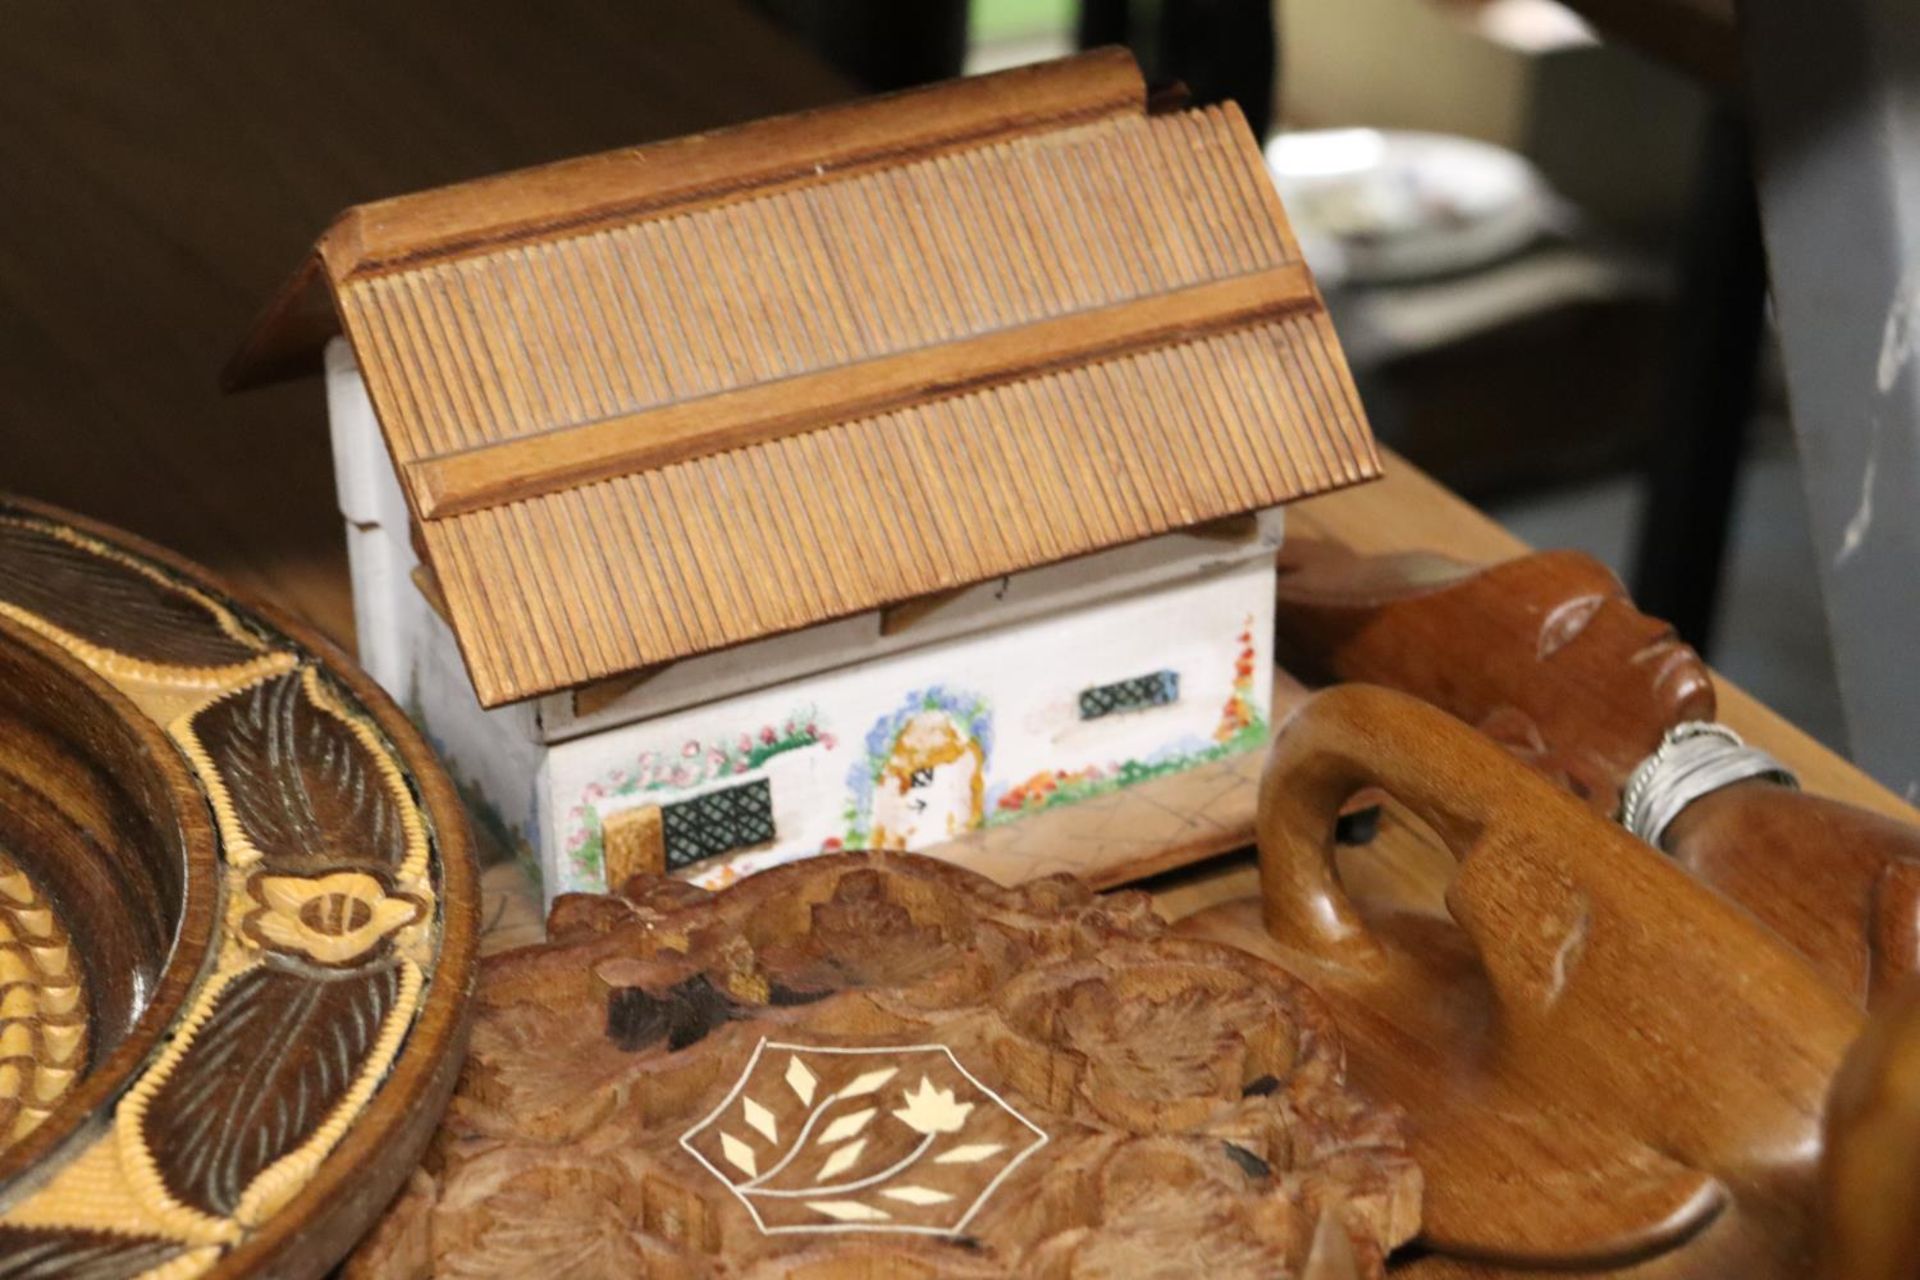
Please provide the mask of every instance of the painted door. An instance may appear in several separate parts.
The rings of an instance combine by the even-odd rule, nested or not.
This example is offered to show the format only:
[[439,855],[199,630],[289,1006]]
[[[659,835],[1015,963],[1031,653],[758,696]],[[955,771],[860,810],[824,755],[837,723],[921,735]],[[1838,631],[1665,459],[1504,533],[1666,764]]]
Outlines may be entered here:
[[873,798],[873,845],[882,848],[919,848],[979,826],[984,818],[984,751],[950,712],[928,709],[912,714],[896,736]]

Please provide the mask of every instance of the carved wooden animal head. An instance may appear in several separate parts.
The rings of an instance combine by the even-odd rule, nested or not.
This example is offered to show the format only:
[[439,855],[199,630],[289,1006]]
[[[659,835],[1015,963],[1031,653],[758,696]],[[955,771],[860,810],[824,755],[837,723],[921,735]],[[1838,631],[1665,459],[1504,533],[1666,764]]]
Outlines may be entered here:
[[1706,665],[1664,622],[1640,613],[1617,578],[1599,561],[1576,551],[1545,552],[1479,570],[1428,554],[1357,561],[1310,547],[1289,549],[1297,569],[1282,575],[1278,593],[1278,652],[1281,663],[1310,682],[1360,681],[1388,685],[1414,694],[1470,723],[1601,812],[1612,812],[1623,780],[1673,723],[1714,715],[1714,696]]

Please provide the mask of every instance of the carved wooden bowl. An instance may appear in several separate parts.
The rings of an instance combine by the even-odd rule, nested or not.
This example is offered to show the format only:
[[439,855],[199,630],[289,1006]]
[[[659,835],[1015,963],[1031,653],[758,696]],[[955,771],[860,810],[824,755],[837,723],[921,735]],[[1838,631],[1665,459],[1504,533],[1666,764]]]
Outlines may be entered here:
[[68,653],[17,624],[0,617],[0,991],[0,1179],[15,1176],[60,1142],[104,1099],[121,1090],[175,1018],[206,953],[214,906],[217,848],[204,802],[180,754],[128,700]]
[[1417,1226],[1420,1176],[1402,1148],[1396,1114],[1364,1104],[1344,1087],[1338,1031],[1310,991],[1272,966],[1227,948],[1170,937],[1142,894],[1099,896],[1066,879],[1002,888],[951,865],[905,855],[849,853],[767,870],[713,896],[673,882],[635,879],[622,897],[561,898],[550,920],[550,942],[487,960],[471,1060],[423,1171],[348,1267],[350,1277],[636,1275],[808,1280],[849,1277],[1244,1278],[1334,1280],[1383,1275],[1384,1255]]
[[28,503],[0,500],[0,1273],[85,1276],[319,1275],[346,1251],[413,1167],[456,1075],[472,982],[478,894],[463,817],[447,781],[397,709],[317,637],[263,609],[240,605],[202,573],[134,540]]

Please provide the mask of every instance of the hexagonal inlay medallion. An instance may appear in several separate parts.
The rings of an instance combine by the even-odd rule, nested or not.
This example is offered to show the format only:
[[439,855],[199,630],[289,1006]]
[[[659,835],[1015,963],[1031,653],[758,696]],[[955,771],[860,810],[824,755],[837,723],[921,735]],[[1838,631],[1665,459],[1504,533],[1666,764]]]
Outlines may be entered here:
[[1007,1176],[1049,1138],[981,1082],[941,1044],[856,1049],[808,1046],[761,1040],[742,1075],[718,1106],[680,1139],[682,1146],[731,1189],[764,1233],[875,1231],[956,1236]]

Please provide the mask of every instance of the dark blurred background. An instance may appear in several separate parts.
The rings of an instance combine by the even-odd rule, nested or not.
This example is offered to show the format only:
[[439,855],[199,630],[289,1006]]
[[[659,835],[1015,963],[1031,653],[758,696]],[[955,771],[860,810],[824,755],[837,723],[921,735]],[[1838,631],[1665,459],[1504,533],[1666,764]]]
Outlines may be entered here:
[[[227,0],[91,0],[83,6],[0,0],[0,426],[0,484],[133,527],[322,619],[347,616],[321,395],[312,382],[222,398],[214,377],[249,320],[332,214],[347,204],[489,172],[1109,43],[1132,46],[1153,81],[1202,101],[1235,100],[1263,136],[1383,440],[1539,545],[1577,545],[1600,555],[1730,675],[1831,746],[1844,740],[1805,513],[1768,333],[1744,127],[1730,91],[1730,6],[1707,0],[1636,6],[1613,0],[914,0],[544,0],[334,0],[325,7],[244,5]],[[1643,7],[1680,14],[1664,27],[1619,19]]]

